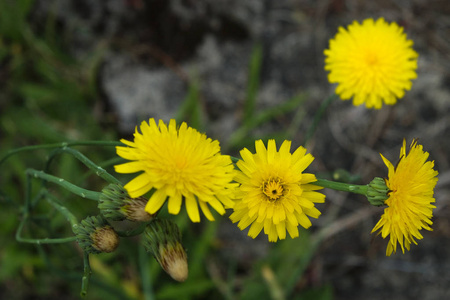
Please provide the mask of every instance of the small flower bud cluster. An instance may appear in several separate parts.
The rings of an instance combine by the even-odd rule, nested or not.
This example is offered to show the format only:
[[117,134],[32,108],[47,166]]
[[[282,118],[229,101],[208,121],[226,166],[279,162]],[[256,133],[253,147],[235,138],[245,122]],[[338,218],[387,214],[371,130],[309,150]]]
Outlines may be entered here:
[[77,238],[77,242],[83,250],[88,253],[96,254],[104,252],[106,253],[113,252],[117,247],[119,243],[119,238],[117,234],[114,230],[102,216],[91,216],[84,219],[78,224],[74,225],[72,229]]
[[149,222],[144,231],[143,236],[143,242],[147,252],[151,253],[159,263],[164,270],[174,279],[178,281],[185,281],[188,276],[188,272],[187,255],[181,243],[181,234],[177,225],[170,221],[155,218],[155,215],[149,214],[145,209],[148,200],[143,197],[131,198],[123,186],[116,184],[110,184],[102,190],[98,207],[103,217],[90,217],[82,221],[81,224],[75,226],[74,231],[77,235],[79,243],[83,250],[89,253],[111,252],[117,247],[118,241],[118,236],[105,219],[113,221],[122,221],[127,220],[135,222]]

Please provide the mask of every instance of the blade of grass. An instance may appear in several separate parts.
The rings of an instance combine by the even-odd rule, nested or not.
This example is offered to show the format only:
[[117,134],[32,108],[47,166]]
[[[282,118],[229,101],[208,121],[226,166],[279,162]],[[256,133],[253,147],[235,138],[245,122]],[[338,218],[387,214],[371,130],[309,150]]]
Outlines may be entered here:
[[152,279],[150,270],[149,257],[142,243],[140,243],[138,248],[139,256],[139,268],[141,276],[142,287],[142,291],[144,295],[145,300],[152,300],[156,299],[154,293],[152,283]]
[[244,112],[243,119],[245,125],[251,123],[253,118],[256,104],[256,99],[258,92],[260,80],[260,73],[262,62],[262,47],[260,44],[256,44],[253,49],[251,56],[249,68],[249,75],[247,89],[246,98],[244,104]]
[[306,145],[307,141],[308,142],[315,132],[327,108],[338,96],[336,94],[332,94],[334,95],[329,96],[321,105],[315,115],[312,123],[309,129],[308,130],[302,145]]
[[307,98],[302,94],[293,97],[287,101],[280,104],[272,108],[267,109],[261,112],[253,117],[250,123],[244,125],[233,133],[230,138],[228,142],[228,148],[231,149],[240,147],[248,144],[248,139],[250,131],[260,125],[270,121],[282,115],[290,112],[301,105]]
[[204,270],[204,260],[206,256],[207,252],[211,245],[211,241],[215,236],[219,221],[209,222],[202,233],[201,237],[196,240],[195,248],[190,252],[192,257],[189,263],[190,267],[189,276],[193,278],[201,278],[201,275]]
[[200,91],[198,81],[192,80],[189,85],[188,93],[177,113],[176,116],[177,123],[184,121],[188,122],[191,127],[195,128],[200,131],[204,131],[205,128],[203,119],[204,119],[200,103]]

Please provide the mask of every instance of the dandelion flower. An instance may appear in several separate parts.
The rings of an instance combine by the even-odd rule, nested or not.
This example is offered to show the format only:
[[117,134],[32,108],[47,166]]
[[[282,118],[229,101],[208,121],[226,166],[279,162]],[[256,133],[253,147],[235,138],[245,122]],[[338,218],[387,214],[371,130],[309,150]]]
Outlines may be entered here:
[[417,140],[413,140],[410,147],[409,153],[406,153],[406,141],[404,140],[403,145],[400,151],[400,159],[395,168],[384,156],[380,155],[388,168],[388,179],[384,179],[389,190],[388,194],[389,198],[385,202],[386,208],[378,223],[373,228],[372,233],[380,229],[381,236],[385,238],[390,234],[390,238],[385,255],[389,256],[397,251],[397,243],[400,244],[403,254],[406,248],[409,252],[411,243],[418,244],[415,240],[424,238],[418,230],[425,229],[431,231],[430,225],[433,225],[431,220],[434,206],[433,190],[438,180],[437,176],[438,172],[433,169],[434,165],[434,161],[427,161],[429,153],[423,151],[422,145],[417,145]]
[[377,20],[367,19],[360,24],[356,21],[349,25],[347,30],[340,26],[334,39],[329,40],[329,49],[324,51],[325,57],[325,70],[329,71],[328,77],[329,83],[337,83],[336,93],[340,96],[342,100],[347,100],[353,97],[353,105],[358,106],[364,103],[367,108],[380,109],[383,104],[392,105],[405,94],[405,90],[410,90],[412,84],[411,80],[417,77],[416,71],[418,54],[412,49],[413,41],[408,40],[402,28],[395,23],[387,23],[382,17]]
[[255,141],[256,153],[252,154],[246,147],[240,152],[242,159],[237,164],[238,170],[235,179],[240,185],[236,193],[237,200],[230,218],[234,223],[239,222],[238,227],[242,230],[251,225],[248,235],[254,238],[264,229],[264,233],[268,235],[269,241],[275,242],[279,239],[285,239],[287,230],[292,238],[299,237],[298,225],[307,228],[311,226],[311,222],[308,217],[318,218],[321,213],[314,207],[314,203],[324,203],[325,195],[315,191],[323,188],[312,184],[316,179],[315,175],[303,172],[311,163],[314,159],[311,154],[306,154],[306,148],[300,147],[292,154],[290,153],[291,141],[284,141],[278,152],[274,140],[269,140],[267,150],[262,140]]
[[125,140],[120,141],[129,147],[117,146],[117,155],[131,161],[115,166],[116,173],[130,173],[143,172],[124,186],[132,199],[141,196],[153,189],[152,193],[144,209],[151,214],[156,213],[168,199],[168,211],[172,214],[179,214],[184,199],[189,218],[194,222],[200,222],[198,204],[207,219],[214,220],[208,205],[212,207],[221,214],[225,214],[225,208],[233,206],[235,183],[231,183],[235,172],[230,156],[221,155],[218,140],[214,141],[190,127],[184,122],[177,129],[175,120],[170,120],[168,126],[161,119],[157,125],[153,117],[148,123],[144,121],[140,126],[140,132],[136,129],[133,142]]

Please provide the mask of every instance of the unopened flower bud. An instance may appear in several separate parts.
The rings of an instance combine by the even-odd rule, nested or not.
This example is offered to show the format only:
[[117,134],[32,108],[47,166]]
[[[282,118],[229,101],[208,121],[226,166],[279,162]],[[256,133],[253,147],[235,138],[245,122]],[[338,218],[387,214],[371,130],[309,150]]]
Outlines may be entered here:
[[100,216],[91,216],[83,219],[80,224],[73,225],[73,231],[77,237],[77,241],[81,248],[86,252],[95,254],[104,252],[106,253],[113,252],[117,247],[119,243],[119,238],[117,234],[111,226]]
[[380,206],[384,205],[386,199],[388,199],[388,194],[389,190],[383,178],[375,177],[368,185],[368,189],[366,195],[370,204],[376,206]]
[[126,219],[137,222],[146,222],[151,220],[154,216],[145,211],[145,207],[148,201],[145,197],[131,198],[127,192],[121,185],[115,184],[110,184],[102,190],[98,207],[105,218],[116,221],[120,221]]
[[144,246],[147,252],[151,253],[159,263],[164,270],[174,279],[181,282],[186,280],[188,276],[188,272],[187,255],[181,243],[181,234],[176,224],[166,219],[155,219],[147,226],[144,232],[143,239]]

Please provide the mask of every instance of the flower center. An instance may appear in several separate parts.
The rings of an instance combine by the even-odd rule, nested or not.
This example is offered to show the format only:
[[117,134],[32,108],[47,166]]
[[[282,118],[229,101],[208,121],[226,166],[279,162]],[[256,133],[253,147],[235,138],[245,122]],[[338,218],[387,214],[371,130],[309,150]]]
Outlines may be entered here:
[[367,53],[365,58],[367,66],[373,66],[378,64],[379,60],[379,58],[377,54],[372,52],[373,53],[368,52],[370,53]]
[[187,160],[188,158],[184,155],[176,155],[171,157],[166,161],[161,161],[158,170],[159,178],[163,180],[168,184],[178,186],[176,187],[181,188],[188,182],[192,182],[195,178],[196,174],[192,174],[191,166],[188,164]]
[[270,179],[267,181],[263,183],[262,187],[263,193],[267,196],[269,201],[277,201],[283,194],[284,189],[280,179],[278,178],[276,179]]

